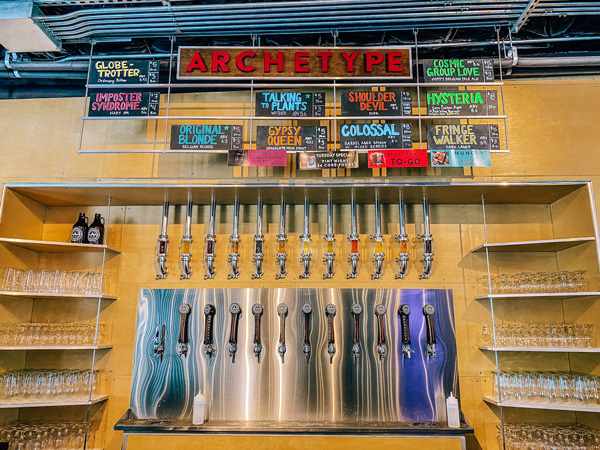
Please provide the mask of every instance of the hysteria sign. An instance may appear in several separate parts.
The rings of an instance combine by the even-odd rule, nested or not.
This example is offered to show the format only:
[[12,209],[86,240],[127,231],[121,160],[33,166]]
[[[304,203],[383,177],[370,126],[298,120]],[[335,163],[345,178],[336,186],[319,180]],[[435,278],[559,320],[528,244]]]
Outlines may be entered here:
[[388,47],[384,48],[346,47],[313,47],[309,48],[287,47],[179,47],[177,79],[235,78],[240,79],[263,78],[281,78],[285,79],[304,78],[325,79],[348,78],[412,78],[411,52],[409,48]]

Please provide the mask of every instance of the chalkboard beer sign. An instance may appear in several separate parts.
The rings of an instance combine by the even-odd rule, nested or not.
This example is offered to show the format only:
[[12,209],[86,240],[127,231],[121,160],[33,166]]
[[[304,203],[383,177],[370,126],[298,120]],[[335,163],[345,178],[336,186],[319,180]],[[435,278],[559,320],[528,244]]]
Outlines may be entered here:
[[424,81],[427,83],[482,83],[494,81],[494,74],[492,60],[488,59],[423,59],[423,65]]
[[491,166],[490,150],[500,150],[500,142],[498,125],[488,124],[458,124],[454,125],[427,125],[427,140],[430,153],[432,166],[462,167],[477,166]]
[[351,90],[349,91],[342,91],[341,96],[342,116],[408,116],[412,115],[412,102],[411,93],[407,91],[390,91]]
[[341,148],[354,150],[365,149],[369,150],[390,149],[401,149],[412,148],[412,129],[410,123],[388,123],[382,124],[374,123],[372,124],[344,124],[340,126],[340,134]]
[[89,116],[131,116],[135,117],[142,116],[154,116],[158,115],[160,96],[160,92],[143,92],[102,90],[98,92],[92,92],[90,95],[89,110],[88,112]]
[[327,127],[315,126],[274,126],[258,126],[257,131],[256,148],[265,150],[282,149],[293,152],[320,151],[325,151],[327,148]]
[[427,107],[427,115],[438,116],[477,116],[498,115],[498,94],[496,90],[485,91],[481,90],[471,90],[467,91],[430,91],[426,93]]
[[255,117],[323,117],[325,114],[325,92],[256,92]]
[[90,73],[90,83],[95,84],[154,84],[158,83],[159,77],[159,61],[117,59],[119,60],[96,60],[92,65]]
[[427,142],[429,150],[464,149],[491,149],[500,150],[499,132],[498,125],[490,124],[456,124],[454,125],[427,125]]
[[229,125],[225,124],[211,125],[171,125],[171,133],[170,148],[184,150],[242,150],[243,125]]

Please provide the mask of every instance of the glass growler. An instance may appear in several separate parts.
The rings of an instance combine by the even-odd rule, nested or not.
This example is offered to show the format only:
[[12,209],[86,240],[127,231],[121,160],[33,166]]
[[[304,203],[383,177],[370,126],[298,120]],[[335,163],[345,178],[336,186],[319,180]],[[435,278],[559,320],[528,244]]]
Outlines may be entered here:
[[71,238],[71,243],[87,243],[88,222],[88,218],[86,217],[85,213],[79,213],[79,219],[74,225],[72,229]]
[[102,218],[101,214],[97,213],[96,212],[94,222],[89,226],[87,233],[87,242],[91,244],[97,244],[101,245],[104,241],[104,218]]

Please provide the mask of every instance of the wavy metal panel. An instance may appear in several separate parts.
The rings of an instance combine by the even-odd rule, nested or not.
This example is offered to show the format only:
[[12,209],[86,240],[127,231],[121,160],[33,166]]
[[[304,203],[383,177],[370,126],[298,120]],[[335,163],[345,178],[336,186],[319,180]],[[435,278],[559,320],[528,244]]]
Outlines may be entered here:
[[[445,420],[445,399],[451,391],[458,393],[452,290],[318,289],[211,289],[205,290],[142,290],[140,296],[130,410],[139,418],[191,419],[193,395],[202,389],[209,402],[209,420],[324,422],[388,422]],[[180,318],[177,308],[182,302],[192,305],[190,320],[190,354],[186,357],[177,356],[176,349]],[[216,306],[215,327],[216,354],[209,360],[202,351],[204,317],[202,312],[206,303]],[[411,305],[410,325],[414,354],[411,359],[403,359],[401,354],[398,306],[404,303]],[[425,347],[426,334],[422,306],[429,302],[436,307],[437,359],[427,359]],[[243,309],[239,325],[238,353],[233,364],[227,352],[230,322],[229,304],[236,301]],[[385,327],[389,354],[381,361],[376,354],[376,325],[375,306],[382,303],[386,306]],[[250,312],[253,303],[263,304],[262,329],[263,353],[259,364],[253,352],[253,317]],[[325,308],[330,302],[337,306],[335,325],[337,350],[331,365],[327,351],[327,328]],[[351,353],[353,325],[350,308],[354,302],[364,307],[360,319],[360,337],[362,352],[356,362]],[[312,354],[308,364],[302,352],[304,321],[300,306],[306,302],[312,304],[311,331]],[[283,301],[289,308],[286,324],[286,353],[283,365],[277,353],[279,326],[276,306]],[[153,355],[152,341],[156,324],[167,326],[166,348],[163,361]]]

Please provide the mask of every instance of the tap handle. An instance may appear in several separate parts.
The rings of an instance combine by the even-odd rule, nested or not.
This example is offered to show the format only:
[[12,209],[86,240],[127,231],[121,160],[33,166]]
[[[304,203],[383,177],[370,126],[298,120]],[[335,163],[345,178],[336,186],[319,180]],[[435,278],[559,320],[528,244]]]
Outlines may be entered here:
[[385,336],[384,323],[384,316],[386,312],[386,307],[382,304],[378,304],[375,309],[375,313],[377,317],[378,323],[378,345],[385,344],[386,340]]
[[178,343],[183,344],[187,344],[189,341],[189,315],[191,311],[191,307],[188,303],[183,303],[179,306],[178,310],[180,314],[180,330],[179,334]]
[[155,333],[155,335],[152,342],[153,342],[153,349],[154,353],[158,353],[158,349],[160,341],[160,324],[156,324]]
[[411,342],[409,324],[410,306],[406,304],[401,304],[398,310],[398,313],[400,317],[401,327],[401,340],[402,344],[410,346]]
[[353,304],[351,308],[351,310],[354,320],[354,342],[355,344],[360,342],[359,323],[359,317],[362,312],[363,309],[361,305],[357,304]]
[[286,304],[282,303],[277,306],[277,314],[279,315],[280,321],[280,328],[279,343],[284,343],[285,341],[285,316],[286,318],[288,312],[288,308]]
[[310,340],[310,316],[312,312],[312,306],[308,303],[302,304],[302,311],[304,315],[305,322],[304,331],[304,335],[303,352],[308,362],[310,358],[311,349]]
[[213,343],[213,325],[214,317],[216,310],[213,304],[209,304],[204,307],[205,323],[205,330],[203,344],[208,347],[211,347]]
[[231,325],[229,341],[230,344],[237,344],[238,338],[238,328],[239,318],[241,314],[241,306],[237,303],[232,303],[229,308],[229,312],[231,313]]
[[423,308],[423,314],[425,315],[427,336],[427,345],[436,345],[436,339],[433,321],[433,316],[435,312],[434,306],[430,304],[426,304]]
[[326,307],[326,312],[328,323],[328,338],[329,344],[335,344],[335,333],[333,320],[336,314],[337,310],[336,306],[333,304],[328,304]]
[[252,312],[254,316],[255,329],[254,334],[254,353],[260,363],[260,354],[262,350],[261,337],[261,316],[263,312],[263,307],[259,304],[254,304],[252,307]]

